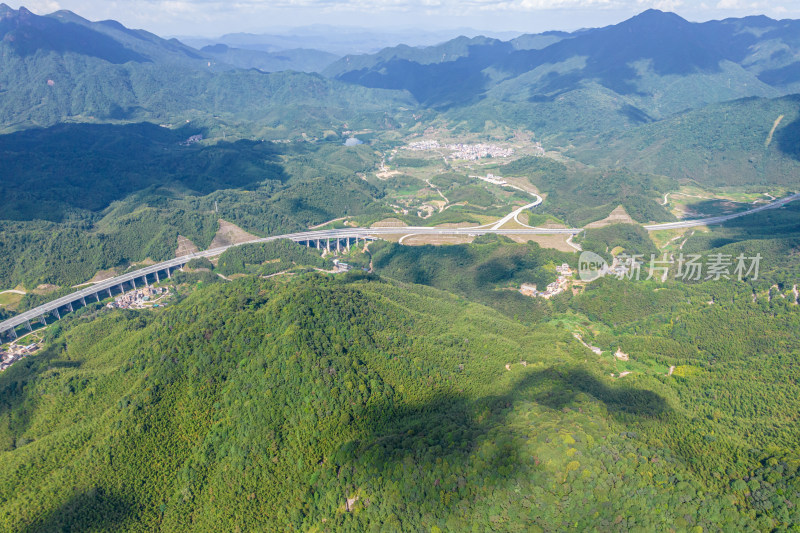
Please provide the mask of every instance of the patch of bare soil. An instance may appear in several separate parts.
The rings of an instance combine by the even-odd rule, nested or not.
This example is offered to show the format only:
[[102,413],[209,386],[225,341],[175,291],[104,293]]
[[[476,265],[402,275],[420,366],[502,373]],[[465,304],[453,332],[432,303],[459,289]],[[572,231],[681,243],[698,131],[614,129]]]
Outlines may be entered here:
[[359,500],[359,496],[353,496],[355,497],[347,498],[346,501],[346,511],[350,513],[353,509],[354,504]]
[[219,228],[215,236],[210,245],[209,249],[213,249],[226,246],[243,243],[257,239],[257,237],[249,233],[232,223],[219,219]]
[[33,293],[39,295],[45,295],[50,294],[58,290],[60,287],[56,285],[48,284],[41,284],[34,289]]
[[180,257],[191,254],[199,252],[199,249],[191,240],[179,234],[177,240],[178,246],[176,250],[175,257]]
[[577,250],[568,244],[568,240],[570,236],[565,234],[554,234],[550,235],[509,235],[509,237],[516,242],[535,242],[544,248],[549,248],[564,252],[574,252]]
[[[567,228],[567,226],[563,224],[552,222],[547,222],[546,224],[538,226],[537,227],[545,228],[550,229],[563,229]],[[530,221],[527,222],[530,224]]]
[[395,176],[402,175],[401,171],[394,170],[394,171],[387,170],[380,172],[376,173],[376,177],[381,180],[386,180],[390,178]]
[[117,273],[115,269],[108,269],[106,270],[102,270],[98,271],[92,279],[87,282],[92,284],[101,282],[115,277]]
[[376,222],[370,226],[373,228],[386,228],[405,227],[408,225],[401,220],[394,218],[388,218],[383,220]]
[[109,269],[103,270],[97,272],[94,277],[89,280],[88,282],[73,286],[73,288],[83,287],[89,285],[96,284],[114,277],[117,275],[116,269]]
[[609,225],[622,223],[633,224],[637,223],[632,219],[623,206],[620,205],[616,208],[604,219],[589,224],[584,227],[589,228],[601,228]]

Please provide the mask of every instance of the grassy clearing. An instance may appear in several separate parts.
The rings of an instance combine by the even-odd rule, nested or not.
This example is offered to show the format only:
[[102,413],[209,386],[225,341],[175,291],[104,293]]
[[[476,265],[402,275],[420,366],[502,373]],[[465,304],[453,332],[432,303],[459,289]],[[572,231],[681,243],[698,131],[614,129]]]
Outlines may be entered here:
[[0,296],[0,306],[6,307],[10,309],[14,309],[21,302],[25,295],[14,293],[2,293]]

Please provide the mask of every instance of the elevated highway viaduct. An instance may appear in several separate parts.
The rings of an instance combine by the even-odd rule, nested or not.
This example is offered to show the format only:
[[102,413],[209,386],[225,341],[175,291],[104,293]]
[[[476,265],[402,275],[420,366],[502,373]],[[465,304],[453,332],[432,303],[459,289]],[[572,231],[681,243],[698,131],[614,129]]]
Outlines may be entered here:
[[246,244],[268,242],[283,239],[291,240],[307,246],[330,251],[348,249],[352,244],[367,240],[374,240],[382,236],[412,233],[417,234],[444,235],[463,235],[476,236],[488,234],[510,235],[569,234],[578,234],[581,229],[518,229],[462,228],[402,227],[398,228],[350,228],[302,232],[268,237],[194,253],[159,263],[100,282],[49,302],[4,321],[0,323],[0,341],[8,338],[15,339],[19,334],[18,329],[22,327],[22,333],[32,331],[35,323],[45,324],[48,317],[60,319],[62,315],[93,302],[98,302],[133,289],[149,285],[171,277],[174,271],[183,267],[193,259],[217,257],[232,247]]
[[[562,234],[575,235],[581,232],[582,228],[537,228],[529,227],[510,229],[501,229],[502,224],[495,223],[487,226],[458,228],[415,227],[411,226],[384,228],[346,228],[310,231],[267,237],[187,255],[159,263],[100,282],[32,309],[0,323],[0,341],[6,338],[18,338],[18,328],[32,332],[34,322],[46,323],[46,317],[52,316],[59,320],[61,315],[93,301],[98,302],[117,293],[158,282],[165,277],[169,278],[175,270],[180,269],[194,258],[209,258],[218,256],[233,246],[287,239],[312,247],[330,251],[346,249],[354,242],[369,240],[391,235],[428,235],[441,236],[456,235],[477,236],[492,234],[512,236]],[[717,224],[769,209],[781,207],[800,198],[800,193],[796,193],[744,212],[706,218],[642,226],[649,231],[695,227]],[[504,220],[510,220],[523,209],[534,207],[541,203],[541,198],[537,196],[537,201],[515,211]]]

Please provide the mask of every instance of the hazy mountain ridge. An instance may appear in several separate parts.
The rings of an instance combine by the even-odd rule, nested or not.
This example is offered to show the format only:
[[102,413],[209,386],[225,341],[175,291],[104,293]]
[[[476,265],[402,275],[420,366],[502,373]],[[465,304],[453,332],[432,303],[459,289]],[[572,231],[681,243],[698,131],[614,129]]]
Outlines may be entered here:
[[[427,48],[396,47],[368,56],[348,56],[331,65],[324,73],[341,80],[366,86],[408,90],[421,102],[439,107],[473,103],[489,95],[495,87],[537,70],[542,71],[537,79],[527,79],[523,85],[529,98],[543,100],[578,88],[592,80],[624,97],[654,100],[658,97],[651,79],[696,77],[689,85],[704,87],[709,97],[692,103],[698,105],[744,96],[779,96],[797,89],[793,84],[800,80],[800,43],[796,37],[799,21],[776,21],[763,16],[702,23],[691,23],[672,13],[650,10],[617,25],[552,36],[558,41],[536,49],[520,49],[518,43],[532,40],[538,36],[524,36],[508,42],[475,38],[467,43],[462,39]],[[451,79],[460,75],[461,87],[453,82],[446,97],[429,87]],[[732,80],[742,89],[731,96],[728,85]],[[553,66],[572,62],[572,68],[561,72]],[[446,49],[462,45],[459,54],[446,54]],[[765,94],[767,85],[774,90],[774,94]],[[433,80],[429,85],[420,82],[425,79]],[[673,107],[667,113],[679,111]]]
[[305,72],[319,72],[336,60],[341,56],[315,49],[291,49],[272,52],[230,47],[224,44],[207,45],[201,49],[202,53],[219,61],[240,68],[255,68],[267,72],[290,70]]
[[471,28],[459,28],[451,30],[432,31],[396,28],[388,31],[371,28],[332,26],[324,25],[312,25],[303,27],[288,28],[270,33],[231,33],[215,38],[184,36],[178,38],[183,42],[197,48],[218,44],[223,44],[236,48],[272,52],[301,48],[310,48],[324,51],[342,56],[347,55],[376,53],[385,48],[403,44],[414,47],[431,46],[451,40],[460,35],[471,37],[484,36],[500,39],[513,39],[519,36],[521,32],[505,31],[496,32],[478,30]]
[[90,22],[70,12],[62,11],[46,16],[38,16],[23,8],[15,11],[4,4],[0,16],[0,122],[2,129],[16,129],[34,126],[47,126],[66,121],[148,120],[170,123],[221,120],[261,124],[248,132],[260,138],[272,136],[268,130],[279,127],[285,131],[287,123],[300,130],[287,132],[295,135],[307,127],[313,133],[321,126],[336,127],[349,120],[356,126],[364,113],[378,113],[382,123],[384,113],[403,105],[413,106],[413,102],[404,94],[357,88],[316,75],[288,72],[268,74],[251,69],[237,69],[174,40],[166,40],[141,30],[131,30],[114,21]]
[[117,64],[129,62],[169,62],[199,65],[205,58],[197,51],[175,40],[166,40],[143,30],[131,30],[114,21],[91,22],[69,11],[63,10],[44,16],[37,16],[23,7],[15,11],[3,3],[0,7],[0,41],[21,56],[33,55],[39,52],[74,53],[100,59]]

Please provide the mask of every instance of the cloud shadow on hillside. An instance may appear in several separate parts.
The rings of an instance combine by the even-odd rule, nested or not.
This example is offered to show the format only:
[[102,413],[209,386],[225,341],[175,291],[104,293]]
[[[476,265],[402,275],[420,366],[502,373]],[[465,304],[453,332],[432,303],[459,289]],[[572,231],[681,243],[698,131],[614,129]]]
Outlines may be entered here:
[[[535,402],[556,412],[575,407],[588,396],[603,404],[612,417],[629,420],[631,416],[651,420],[667,417],[672,411],[665,399],[653,392],[623,383],[610,385],[583,368],[552,367],[544,370],[528,372],[507,394],[471,400],[463,396],[449,394],[417,407],[400,406],[392,408],[377,406],[357,416],[357,423],[365,430],[360,439],[346,444],[334,454],[333,459],[341,471],[348,472],[354,489],[361,483],[370,483],[369,479],[378,479],[401,486],[413,477],[415,485],[412,493],[406,494],[406,505],[432,508],[434,514],[446,515],[458,507],[457,501],[475,496],[469,489],[474,484],[486,486],[511,484],[531,466],[519,444],[530,438],[506,422],[519,402]],[[442,463],[452,466],[449,479],[430,480],[428,473],[439,469]],[[440,501],[440,490],[450,493],[453,499],[449,504]]]
[[199,195],[206,195],[221,189],[251,189],[268,180],[284,182],[289,178],[279,161],[280,153],[275,144],[246,140],[209,145],[186,143],[191,136],[202,132],[196,128],[187,127],[173,130],[148,123],[122,125],[98,124],[62,124],[47,128],[27,130],[0,136],[0,157],[3,161],[5,175],[11,178],[0,182],[0,211],[3,219],[23,221],[37,219],[60,222],[75,210],[101,211],[115,201],[149,188],[186,190]]
[[24,533],[98,531],[120,531],[124,523],[134,515],[134,506],[122,497],[101,487],[93,487],[71,497],[68,501],[46,515],[37,519],[32,523],[18,529],[19,533]]
[[781,128],[775,134],[775,141],[778,148],[783,154],[800,162],[800,117],[792,122]]

